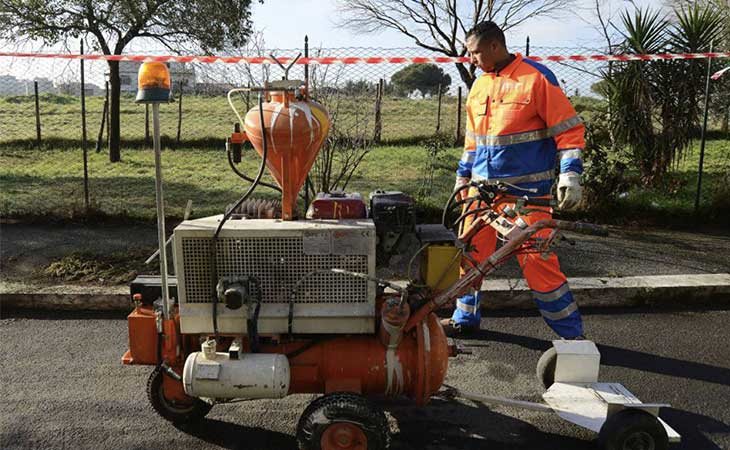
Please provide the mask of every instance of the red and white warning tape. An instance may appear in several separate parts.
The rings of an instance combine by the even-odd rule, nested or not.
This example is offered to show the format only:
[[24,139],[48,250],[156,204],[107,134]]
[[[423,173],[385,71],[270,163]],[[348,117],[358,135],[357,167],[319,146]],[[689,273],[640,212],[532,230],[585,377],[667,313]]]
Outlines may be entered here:
[[[254,64],[271,64],[276,62],[271,58],[267,57],[217,56],[184,56],[162,55],[114,55],[92,54],[81,55],[77,54],[0,52],[0,57],[70,59],[149,62],[154,61],[162,62],[201,63],[220,63],[235,64],[239,63]],[[535,61],[572,62],[611,61],[645,61],[687,59],[730,58],[730,52],[712,52],[710,53],[654,54],[591,55],[573,55],[529,56],[528,58]],[[298,59],[295,64],[378,64],[431,63],[467,63],[471,60],[465,57],[434,56],[436,57],[311,57]],[[288,64],[294,58],[288,57],[276,57],[283,64]]]

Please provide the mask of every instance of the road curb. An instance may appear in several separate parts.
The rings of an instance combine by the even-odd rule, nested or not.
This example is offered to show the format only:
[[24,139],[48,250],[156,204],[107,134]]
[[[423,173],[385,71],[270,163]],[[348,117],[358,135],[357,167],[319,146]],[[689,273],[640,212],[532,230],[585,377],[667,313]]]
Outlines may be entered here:
[[[622,277],[618,278],[570,278],[569,283],[580,307],[614,307],[678,305],[730,303],[730,273],[712,274]],[[68,311],[131,311],[132,305],[128,286],[84,286],[70,285],[38,286],[22,283],[0,282],[0,311],[12,309],[26,309]],[[481,308],[489,310],[520,309],[534,308],[531,292],[523,280],[511,279],[486,280],[481,287],[486,296]]]
[[[656,276],[573,278],[567,279],[576,300],[581,307],[623,307],[653,305],[678,305],[720,303],[730,303],[730,273],[711,274],[663,275]],[[485,280],[482,286],[482,291],[485,295],[482,305],[483,309],[535,308],[531,291],[524,280],[498,279],[500,280]]]

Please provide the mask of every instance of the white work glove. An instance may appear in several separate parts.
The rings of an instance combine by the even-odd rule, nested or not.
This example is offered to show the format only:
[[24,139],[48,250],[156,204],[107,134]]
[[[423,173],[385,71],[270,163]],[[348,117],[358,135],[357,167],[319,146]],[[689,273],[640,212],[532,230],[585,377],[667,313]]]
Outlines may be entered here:
[[581,202],[582,196],[581,175],[575,172],[569,171],[559,175],[557,187],[558,208],[562,210],[572,210],[577,208]]
[[[471,181],[470,177],[457,176],[456,178],[455,185],[453,191],[455,191],[467,184]],[[468,196],[468,189],[465,189],[455,196],[455,201],[459,201]]]

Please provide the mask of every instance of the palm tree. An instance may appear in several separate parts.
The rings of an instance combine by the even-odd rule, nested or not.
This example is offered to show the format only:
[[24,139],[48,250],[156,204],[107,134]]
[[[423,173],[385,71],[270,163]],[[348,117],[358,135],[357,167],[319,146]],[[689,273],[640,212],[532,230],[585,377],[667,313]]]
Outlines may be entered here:
[[[683,156],[698,128],[706,65],[696,60],[673,60],[652,62],[634,61],[616,65],[611,73],[605,74],[607,95],[612,109],[611,126],[617,141],[628,148],[644,183],[650,185],[658,183],[674,161]],[[637,9],[633,13],[625,12],[622,16],[624,39],[621,49],[625,52],[646,54],[672,52],[681,53],[709,51],[713,41],[717,42],[723,34],[723,16],[719,14],[716,7],[710,4],[700,5],[695,3],[677,8],[671,19],[658,11]]]

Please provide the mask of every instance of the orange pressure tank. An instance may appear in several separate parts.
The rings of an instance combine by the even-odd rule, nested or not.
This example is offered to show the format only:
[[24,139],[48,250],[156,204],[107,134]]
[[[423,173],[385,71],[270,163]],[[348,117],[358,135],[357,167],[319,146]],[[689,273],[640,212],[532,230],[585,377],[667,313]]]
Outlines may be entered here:
[[[270,99],[262,103],[267,147],[267,166],[282,190],[282,218],[286,220],[294,220],[297,196],[317,156],[330,128],[330,118],[322,105],[310,99],[298,100],[292,91],[275,91],[270,94]],[[244,128],[247,136],[259,154],[263,156],[263,145],[259,107],[255,106],[247,114],[244,121]]]

